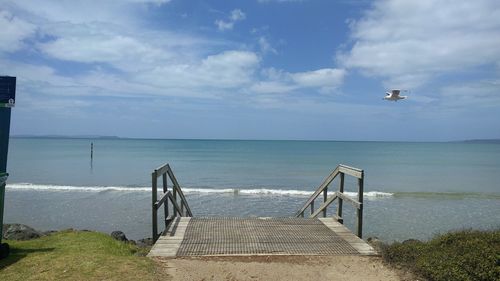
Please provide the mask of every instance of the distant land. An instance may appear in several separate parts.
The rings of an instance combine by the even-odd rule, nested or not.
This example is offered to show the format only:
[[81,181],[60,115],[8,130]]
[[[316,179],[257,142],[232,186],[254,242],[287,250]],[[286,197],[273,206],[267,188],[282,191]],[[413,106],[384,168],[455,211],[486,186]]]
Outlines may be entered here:
[[500,143],[500,139],[471,139],[473,140],[467,140],[459,141],[457,142],[474,143]]
[[90,135],[12,135],[11,138],[37,138],[58,139],[62,138],[69,139],[127,139],[116,136],[110,136]]
[[[10,138],[34,138],[57,139],[150,139],[148,138],[134,138],[114,136],[90,135],[39,135],[21,134],[19,135],[11,135]],[[430,142],[467,143],[500,143],[500,139],[469,139],[467,140],[463,140],[441,141],[416,141],[419,142]],[[188,139],[191,140],[241,140],[239,139]],[[340,141],[338,140],[289,140],[292,141]],[[380,141],[376,140],[376,142],[413,142],[411,141]],[[256,139],[243,139],[246,140],[258,140]],[[184,140],[186,139],[176,139],[178,140]],[[167,138],[170,139],[175,139],[177,138]],[[344,141],[350,141],[348,140],[341,140]]]

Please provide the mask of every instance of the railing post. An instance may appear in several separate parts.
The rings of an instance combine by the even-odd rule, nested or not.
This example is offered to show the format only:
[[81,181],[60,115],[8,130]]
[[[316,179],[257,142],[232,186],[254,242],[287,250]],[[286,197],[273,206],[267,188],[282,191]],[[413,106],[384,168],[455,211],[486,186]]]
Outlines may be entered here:
[[311,216],[314,212],[314,200],[313,200],[310,205],[311,207]]
[[155,170],[152,174],[152,238],[155,243],[158,237],[157,214],[157,209],[156,205],[157,199],[157,171]]
[[[338,199],[337,212],[337,216],[338,218],[342,218],[343,199],[340,196]],[[340,174],[339,185],[339,192],[343,194],[344,190],[344,178],[345,174],[341,172]],[[339,221],[342,225],[343,223],[343,219],[340,221]]]
[[[327,186],[324,190],[323,194],[324,200],[324,202],[326,202],[328,197],[328,188]],[[323,217],[326,217],[327,215],[327,209],[326,207],[323,211]]]
[[[169,223],[169,212],[168,205],[168,201],[167,199],[164,203],[165,227],[166,229]],[[162,179],[163,193],[166,193],[168,190],[167,181],[167,177],[166,173],[163,173],[162,175]],[[175,207],[174,209],[174,215],[175,213]]]
[[[173,184],[172,185],[173,195],[174,201],[178,202],[177,199],[177,191],[178,187]],[[178,214],[177,210],[174,207],[174,216],[177,216]],[[183,215],[182,206],[181,208],[181,216]]]
[[364,171],[363,173],[362,171],[361,176],[358,180],[358,201],[360,204],[360,206],[357,210],[357,236],[362,239],[362,235],[363,211],[363,203],[364,175]]

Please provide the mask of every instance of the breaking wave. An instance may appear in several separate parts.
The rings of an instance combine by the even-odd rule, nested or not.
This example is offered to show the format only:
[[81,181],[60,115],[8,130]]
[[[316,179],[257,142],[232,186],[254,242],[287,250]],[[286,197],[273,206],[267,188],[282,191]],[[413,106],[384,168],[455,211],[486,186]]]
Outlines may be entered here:
[[[16,183],[14,184],[7,184],[7,189],[16,190],[30,190],[58,192],[108,192],[112,191],[117,192],[150,192],[152,187],[130,186],[78,186],[58,185],[23,183]],[[182,188],[183,192],[187,194],[193,193],[202,194],[223,194],[246,195],[263,195],[286,196],[297,196],[306,197],[312,195],[313,191],[279,189],[259,188],[261,189],[247,189],[227,188],[223,189],[205,188]],[[377,191],[364,192],[364,197],[389,197],[393,196],[393,193]],[[348,196],[357,197],[357,192],[345,192]]]

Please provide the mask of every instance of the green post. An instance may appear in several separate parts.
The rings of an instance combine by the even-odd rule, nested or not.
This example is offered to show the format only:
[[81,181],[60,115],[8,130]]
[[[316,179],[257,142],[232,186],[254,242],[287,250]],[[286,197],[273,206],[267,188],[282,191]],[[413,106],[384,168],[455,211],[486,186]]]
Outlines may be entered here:
[[16,77],[0,76],[0,258],[7,257],[9,253],[9,248],[8,244],[2,242],[3,224],[3,220],[5,197],[5,191],[8,174],[6,170],[7,166],[7,158],[10,130],[11,108],[15,103],[15,97]]

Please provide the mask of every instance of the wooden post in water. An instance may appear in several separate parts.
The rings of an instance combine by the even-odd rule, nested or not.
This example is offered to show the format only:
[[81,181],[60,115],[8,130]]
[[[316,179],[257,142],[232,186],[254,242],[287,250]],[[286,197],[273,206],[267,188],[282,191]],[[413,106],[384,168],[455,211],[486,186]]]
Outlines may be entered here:
[[364,173],[362,170],[361,175],[361,176],[358,180],[358,201],[360,204],[359,208],[357,210],[357,236],[362,239],[362,228],[363,208],[363,197],[364,181],[363,183],[364,177]]
[[93,160],[93,142],[91,142],[91,160]]

